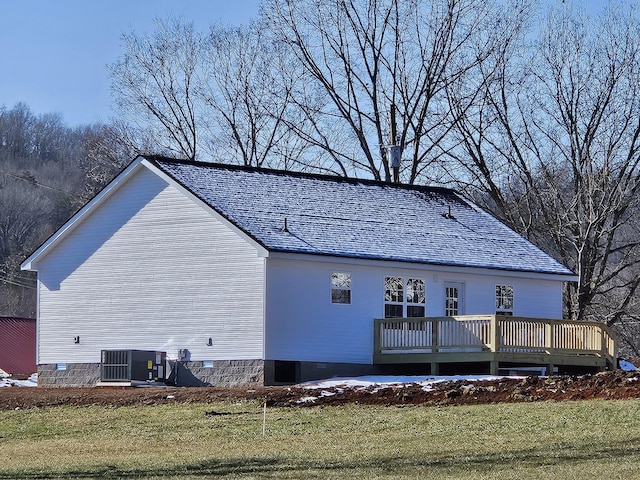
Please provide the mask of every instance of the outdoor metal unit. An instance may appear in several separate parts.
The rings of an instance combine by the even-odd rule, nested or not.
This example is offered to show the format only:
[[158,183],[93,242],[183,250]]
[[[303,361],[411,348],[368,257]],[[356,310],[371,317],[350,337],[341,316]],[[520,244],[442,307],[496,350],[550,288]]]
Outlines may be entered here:
[[144,381],[165,381],[165,370],[166,352],[147,351],[139,350],[102,350],[101,355],[101,382],[121,382]]

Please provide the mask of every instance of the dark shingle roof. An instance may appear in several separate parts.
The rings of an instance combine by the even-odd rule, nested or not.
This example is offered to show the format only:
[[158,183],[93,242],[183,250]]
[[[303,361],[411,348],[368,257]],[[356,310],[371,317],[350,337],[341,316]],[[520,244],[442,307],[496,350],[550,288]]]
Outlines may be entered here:
[[[496,219],[465,199],[453,190],[392,184],[387,183],[204,163],[186,162],[148,157],[155,165],[270,251],[288,252],[372,259],[568,275],[572,272]],[[288,232],[282,231],[286,220]],[[452,218],[447,218],[450,210]]]

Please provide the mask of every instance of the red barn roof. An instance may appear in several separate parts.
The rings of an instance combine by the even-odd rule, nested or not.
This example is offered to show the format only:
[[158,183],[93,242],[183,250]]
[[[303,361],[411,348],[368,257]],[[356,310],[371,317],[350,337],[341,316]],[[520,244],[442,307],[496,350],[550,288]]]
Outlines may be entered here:
[[11,374],[30,374],[36,372],[36,323],[35,319],[8,317],[0,317],[0,369]]

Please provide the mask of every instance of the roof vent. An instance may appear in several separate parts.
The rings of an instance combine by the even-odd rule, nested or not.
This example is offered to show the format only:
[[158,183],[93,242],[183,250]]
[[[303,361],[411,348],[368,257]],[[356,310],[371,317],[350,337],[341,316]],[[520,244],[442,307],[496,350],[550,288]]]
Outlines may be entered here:
[[451,206],[449,205],[447,213],[443,213],[442,216],[447,219],[455,219],[455,217],[451,212]]
[[280,230],[285,233],[289,233],[287,218],[285,216],[284,221],[284,227]]

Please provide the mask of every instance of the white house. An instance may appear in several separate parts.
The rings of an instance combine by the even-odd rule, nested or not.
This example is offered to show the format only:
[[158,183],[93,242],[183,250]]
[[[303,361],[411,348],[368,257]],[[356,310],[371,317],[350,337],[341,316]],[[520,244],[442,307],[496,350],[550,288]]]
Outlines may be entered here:
[[[140,156],[25,261],[21,268],[38,271],[37,358],[40,385],[93,384],[100,379],[101,350],[136,350],[164,352],[175,364],[179,384],[238,384],[292,382],[335,375],[437,368],[447,363],[445,347],[424,344],[442,337],[445,324],[427,323],[428,319],[486,315],[496,318],[561,319],[563,282],[577,280],[572,272],[461,195],[449,189],[423,187]],[[478,328],[473,345],[486,353],[491,345],[488,323]],[[467,346],[448,350],[468,352],[470,361],[508,362],[516,357],[480,357]],[[422,340],[411,339],[390,345],[390,334],[414,335],[421,329]],[[401,317],[405,323],[389,324],[374,320]],[[429,359],[414,356],[436,352],[441,357]],[[423,319],[421,324],[407,323],[407,317]],[[413,355],[403,362],[402,353]]]

